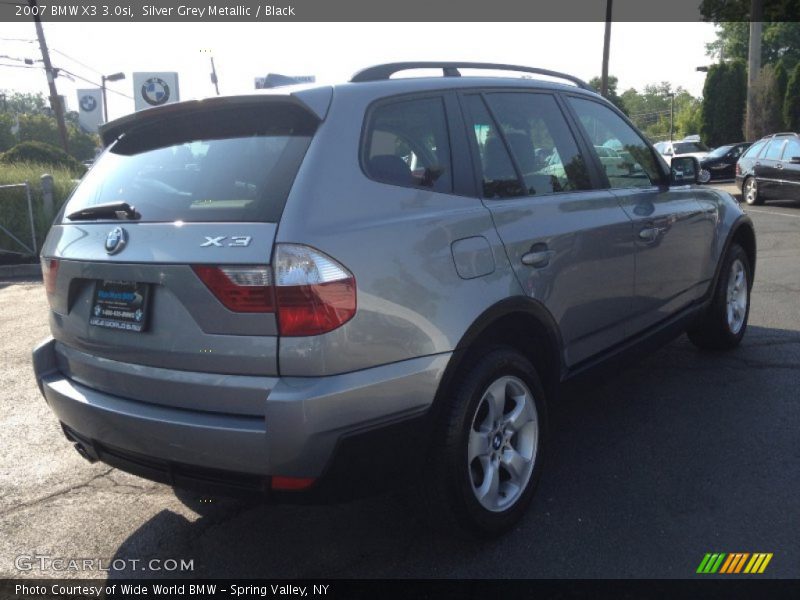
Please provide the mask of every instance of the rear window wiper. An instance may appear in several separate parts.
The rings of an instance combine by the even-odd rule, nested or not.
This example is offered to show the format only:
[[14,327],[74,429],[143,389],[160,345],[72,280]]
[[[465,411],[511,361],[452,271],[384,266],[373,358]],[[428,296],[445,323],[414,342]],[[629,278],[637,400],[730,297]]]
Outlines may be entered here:
[[87,220],[104,218],[111,219],[127,219],[132,220],[139,219],[141,216],[134,207],[125,202],[111,202],[86,207],[67,215],[67,219],[72,220]]

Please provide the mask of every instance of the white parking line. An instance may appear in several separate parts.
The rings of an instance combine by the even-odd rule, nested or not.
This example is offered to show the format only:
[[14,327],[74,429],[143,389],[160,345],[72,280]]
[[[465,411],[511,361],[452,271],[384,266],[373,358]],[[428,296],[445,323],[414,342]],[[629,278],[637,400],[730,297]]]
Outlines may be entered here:
[[748,208],[744,212],[752,212],[772,215],[787,216],[787,217],[800,218],[800,214],[783,213],[781,212],[763,210]]

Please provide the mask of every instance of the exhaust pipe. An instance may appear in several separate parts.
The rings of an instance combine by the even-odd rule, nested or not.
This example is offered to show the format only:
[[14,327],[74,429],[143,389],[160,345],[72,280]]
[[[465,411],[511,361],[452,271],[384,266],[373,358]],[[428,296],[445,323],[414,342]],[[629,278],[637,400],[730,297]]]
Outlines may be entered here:
[[83,444],[77,442],[74,443],[74,447],[79,454],[90,463],[94,463],[97,462],[97,458],[90,453]]

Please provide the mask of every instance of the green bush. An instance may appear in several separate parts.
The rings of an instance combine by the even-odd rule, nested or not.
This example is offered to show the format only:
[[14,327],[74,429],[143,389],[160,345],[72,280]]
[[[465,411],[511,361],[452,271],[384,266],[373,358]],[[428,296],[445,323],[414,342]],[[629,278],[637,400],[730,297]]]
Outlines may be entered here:
[[[30,186],[38,251],[52,223],[54,215],[45,215],[43,207],[43,197],[40,176],[46,173],[52,175],[54,181],[53,202],[54,213],[58,211],[76,185],[76,174],[65,168],[26,162],[7,164],[0,162],[0,186],[28,182]],[[31,245],[31,238],[26,196],[24,187],[17,188],[0,188],[0,224],[27,245]],[[0,229],[0,249],[21,252],[25,251],[9,236]],[[0,252],[0,260],[15,256]]]
[[67,169],[77,176],[81,176],[87,170],[82,164],[59,148],[45,143],[33,141],[27,141],[16,145],[0,156],[0,162],[7,164],[12,164],[24,162],[35,163],[51,167],[62,167]]

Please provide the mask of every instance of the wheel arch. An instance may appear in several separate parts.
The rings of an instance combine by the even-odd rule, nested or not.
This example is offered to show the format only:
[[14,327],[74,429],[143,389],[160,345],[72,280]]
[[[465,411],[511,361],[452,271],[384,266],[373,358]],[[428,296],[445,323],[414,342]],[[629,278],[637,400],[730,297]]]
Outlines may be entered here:
[[749,284],[751,288],[755,277],[757,252],[755,230],[751,219],[747,214],[743,214],[733,223],[726,240],[723,249],[718,258],[717,263],[712,290],[716,288],[717,283],[721,274],[721,269],[724,259],[733,243],[738,243],[744,250],[747,255],[750,266],[750,279]]
[[433,406],[434,418],[457,373],[486,347],[492,344],[504,344],[516,349],[533,363],[541,379],[549,401],[553,398],[565,371],[563,359],[563,345],[556,321],[550,313],[539,301],[523,296],[516,296],[501,301],[493,305],[476,318],[459,341],[442,377]]

